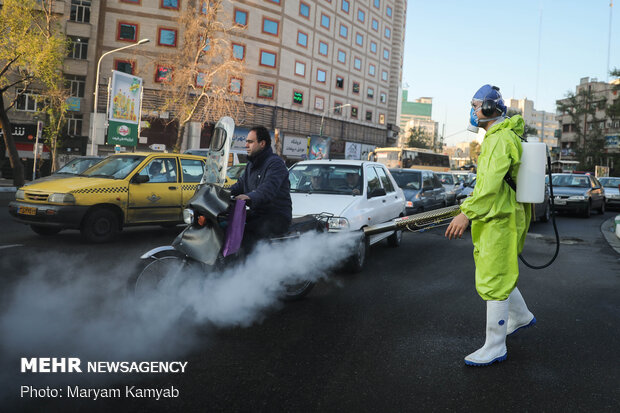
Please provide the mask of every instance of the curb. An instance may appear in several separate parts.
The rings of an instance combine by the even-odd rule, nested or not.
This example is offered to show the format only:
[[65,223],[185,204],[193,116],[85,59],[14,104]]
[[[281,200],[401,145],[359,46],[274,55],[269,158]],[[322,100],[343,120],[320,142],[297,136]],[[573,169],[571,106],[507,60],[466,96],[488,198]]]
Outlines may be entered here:
[[619,255],[620,253],[620,239],[616,236],[614,231],[615,223],[615,216],[603,222],[601,226],[601,231],[609,244]]

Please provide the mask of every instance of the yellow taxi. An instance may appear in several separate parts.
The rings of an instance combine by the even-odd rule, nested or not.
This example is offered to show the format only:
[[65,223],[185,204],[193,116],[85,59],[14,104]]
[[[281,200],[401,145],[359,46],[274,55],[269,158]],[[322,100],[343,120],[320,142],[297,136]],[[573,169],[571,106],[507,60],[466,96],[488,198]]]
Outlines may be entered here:
[[205,158],[193,155],[162,153],[124,153],[110,156],[75,177],[33,184],[17,189],[16,200],[9,204],[9,212],[18,221],[29,225],[39,235],[53,235],[64,229],[79,229],[86,240],[92,242],[108,242],[125,226],[154,224],[173,225],[183,222],[182,211],[197,189],[205,168]]

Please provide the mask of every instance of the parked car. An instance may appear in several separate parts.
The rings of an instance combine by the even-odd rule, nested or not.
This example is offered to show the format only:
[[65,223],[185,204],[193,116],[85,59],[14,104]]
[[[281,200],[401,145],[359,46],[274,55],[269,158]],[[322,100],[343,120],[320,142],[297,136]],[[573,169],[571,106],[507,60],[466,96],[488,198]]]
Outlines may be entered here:
[[379,234],[366,238],[360,230],[366,226],[383,223],[405,215],[405,196],[390,173],[382,164],[368,161],[344,160],[313,160],[298,162],[289,169],[293,217],[325,212],[335,215],[328,220],[329,232],[360,231],[360,237],[355,252],[348,261],[349,268],[354,271],[360,271],[365,263],[369,246],[387,238],[389,246],[397,247],[401,243],[402,231],[396,231]]
[[605,211],[605,192],[601,184],[593,175],[585,174],[560,173],[552,175],[552,180],[554,196],[554,203],[556,211],[564,211],[580,213],[585,217],[589,217],[593,209],[598,210],[602,215]]
[[80,174],[84,171],[105,158],[98,156],[77,156],[64,165],[55,172],[48,176],[42,177],[27,183],[23,186],[65,178],[72,177]]
[[37,183],[17,189],[16,200],[9,204],[9,212],[19,222],[30,225],[35,232],[41,235],[53,235],[64,229],[79,229],[86,240],[93,242],[110,241],[124,226],[153,224],[172,225],[183,222],[182,212],[184,207],[195,192],[202,177],[205,165],[205,158],[196,156],[165,153],[126,153],[107,157],[78,176],[59,180]]
[[465,171],[454,171],[454,170],[450,172],[455,176],[455,177],[458,183],[463,185],[470,184],[476,176],[476,173]]
[[406,214],[409,215],[425,211],[441,208],[447,206],[446,191],[439,179],[433,171],[412,169],[389,169],[397,183],[403,191],[406,199]]
[[448,205],[452,205],[456,204],[456,197],[462,189],[454,175],[450,172],[435,172],[435,174],[438,178],[444,187],[446,191],[446,200]]
[[620,207],[620,177],[602,177],[598,180],[604,188],[605,196],[605,202],[607,207]]

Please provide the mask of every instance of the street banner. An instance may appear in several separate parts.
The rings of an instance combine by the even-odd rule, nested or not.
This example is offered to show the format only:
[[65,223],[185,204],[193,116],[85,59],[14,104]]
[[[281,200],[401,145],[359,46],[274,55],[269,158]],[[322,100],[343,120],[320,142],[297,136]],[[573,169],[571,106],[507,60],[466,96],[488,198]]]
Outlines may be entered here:
[[112,71],[111,94],[109,97],[108,122],[107,143],[111,145],[133,146],[137,146],[141,101],[142,80],[143,79],[123,72],[116,71]]
[[361,154],[362,144],[353,142],[346,142],[345,145],[345,159],[350,160],[360,160],[361,158]]
[[311,137],[310,140],[308,159],[313,160],[327,159],[329,157],[329,153],[331,138],[319,137]]
[[304,159],[307,157],[308,143],[308,138],[300,136],[285,136],[283,142],[283,149],[282,154],[288,157],[300,159]]

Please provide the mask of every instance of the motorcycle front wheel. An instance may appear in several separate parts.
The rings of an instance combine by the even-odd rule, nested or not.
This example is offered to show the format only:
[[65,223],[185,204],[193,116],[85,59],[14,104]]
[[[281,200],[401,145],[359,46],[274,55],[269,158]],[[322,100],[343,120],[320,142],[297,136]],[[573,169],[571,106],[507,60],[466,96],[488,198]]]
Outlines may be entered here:
[[315,283],[311,281],[302,281],[298,283],[288,284],[284,284],[284,292],[281,298],[284,301],[294,301],[299,300],[305,297],[314,287]]
[[142,260],[133,274],[129,279],[127,285],[128,291],[137,298],[145,297],[150,295],[166,293],[168,289],[173,287],[176,282],[177,284],[182,276],[183,269],[187,266],[187,262],[184,255],[176,251],[163,251],[148,258]]

